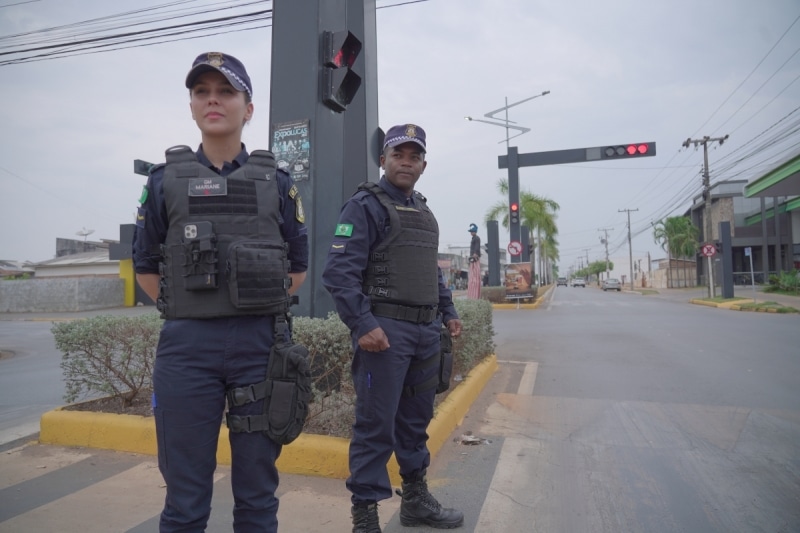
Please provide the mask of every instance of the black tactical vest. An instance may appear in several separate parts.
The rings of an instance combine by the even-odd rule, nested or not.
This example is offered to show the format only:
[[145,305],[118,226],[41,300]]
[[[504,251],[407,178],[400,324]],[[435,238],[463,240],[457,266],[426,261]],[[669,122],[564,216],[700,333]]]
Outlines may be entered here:
[[245,165],[224,177],[199,163],[194,153],[188,146],[177,146],[167,150],[163,186],[169,226],[166,242],[162,245],[161,278],[157,305],[164,318],[207,318],[246,315],[269,315],[287,312],[290,304],[287,247],[282,237],[279,222],[280,205],[273,153],[257,149],[251,153]]
[[385,302],[416,306],[434,306],[438,304],[438,245],[439,233],[438,224],[433,214],[427,206],[422,195],[415,193],[417,208],[406,206],[394,200],[375,183],[367,182],[359,185],[359,190],[367,191],[374,195],[387,210],[390,222],[390,233],[370,254],[362,291],[374,302]]

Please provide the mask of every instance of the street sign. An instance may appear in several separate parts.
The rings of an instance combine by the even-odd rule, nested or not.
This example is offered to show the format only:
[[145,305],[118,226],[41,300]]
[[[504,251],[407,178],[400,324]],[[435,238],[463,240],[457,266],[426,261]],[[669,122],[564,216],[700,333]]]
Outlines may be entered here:
[[522,251],[522,244],[518,241],[514,240],[509,243],[507,249],[510,255],[515,256],[519,256]]
[[744,251],[744,255],[747,257],[750,257],[751,255],[751,247],[745,247]]
[[709,258],[714,256],[716,252],[716,247],[712,244],[704,244],[702,248],[702,253],[705,257],[709,257]]

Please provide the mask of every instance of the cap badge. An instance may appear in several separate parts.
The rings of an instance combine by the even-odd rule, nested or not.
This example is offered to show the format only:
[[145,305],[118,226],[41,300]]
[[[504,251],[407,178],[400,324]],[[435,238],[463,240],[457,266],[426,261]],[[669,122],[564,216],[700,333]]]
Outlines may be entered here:
[[221,66],[224,61],[222,53],[216,52],[208,52],[207,63],[211,66],[217,68]]
[[405,134],[407,137],[414,138],[417,136],[416,131],[416,126],[412,124],[410,124],[406,126]]

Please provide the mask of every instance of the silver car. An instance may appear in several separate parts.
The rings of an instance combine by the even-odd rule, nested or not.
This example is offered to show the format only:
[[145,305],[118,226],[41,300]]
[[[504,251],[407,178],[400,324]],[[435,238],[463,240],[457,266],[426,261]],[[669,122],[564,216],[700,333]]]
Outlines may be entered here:
[[612,290],[621,291],[621,284],[619,280],[614,278],[609,278],[602,282],[602,291]]

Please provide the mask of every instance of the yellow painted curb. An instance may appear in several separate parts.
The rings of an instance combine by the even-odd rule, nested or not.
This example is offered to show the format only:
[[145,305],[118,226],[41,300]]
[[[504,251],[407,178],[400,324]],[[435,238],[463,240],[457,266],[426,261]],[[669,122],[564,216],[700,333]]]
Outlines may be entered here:
[[718,307],[717,303],[715,302],[711,302],[698,299],[692,299],[691,298],[690,303],[698,305],[701,305],[711,307]]
[[[149,455],[157,455],[157,447],[154,417],[149,417],[80,411],[68,411],[60,407],[41,415],[39,443],[76,447],[107,449]],[[345,479],[349,475],[348,456],[349,440],[343,438],[303,433],[291,444],[284,446],[277,464],[280,472]],[[496,355],[491,355],[471,370],[460,384],[452,390],[438,407],[428,429],[429,438],[428,447],[432,456],[436,455],[454,429],[461,424],[471,405],[481,392],[498,367]],[[227,428],[222,426],[218,442],[217,463],[230,465],[231,457]],[[393,455],[388,465],[391,480],[395,485],[400,483],[399,468]]]

